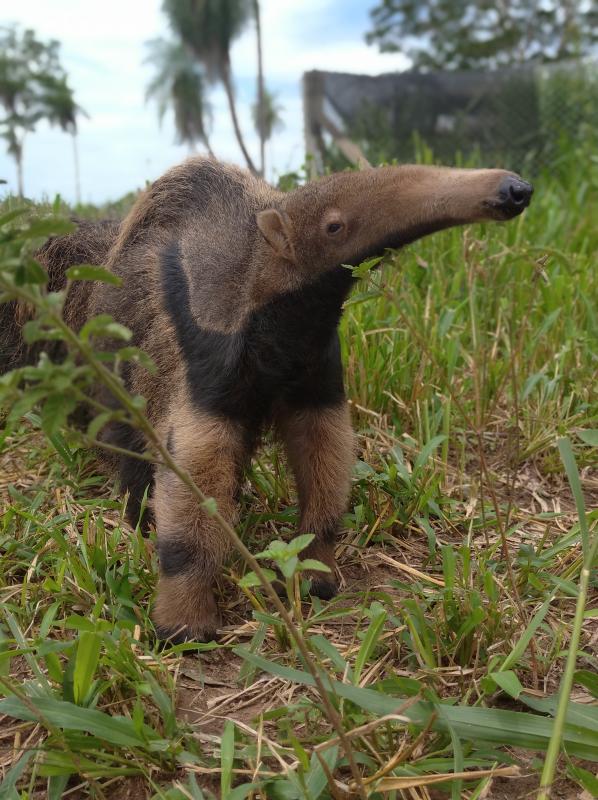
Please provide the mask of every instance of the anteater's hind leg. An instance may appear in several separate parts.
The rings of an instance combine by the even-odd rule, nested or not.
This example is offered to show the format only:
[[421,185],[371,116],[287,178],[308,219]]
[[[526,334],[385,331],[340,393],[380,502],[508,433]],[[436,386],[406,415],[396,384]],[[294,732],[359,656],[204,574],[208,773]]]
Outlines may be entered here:
[[[131,456],[123,455],[116,459],[108,452],[103,452],[100,456],[106,467],[118,473],[121,492],[128,495],[126,510],[126,519],[132,527],[140,525],[141,530],[145,535],[152,520],[151,508],[147,506],[143,507],[143,502],[146,491],[150,495],[154,477],[154,466],[151,462]],[[143,454],[147,449],[146,440],[141,432],[124,423],[114,422],[106,426],[100,437],[103,442],[134,453]]]
[[333,406],[294,410],[286,408],[279,418],[278,427],[286,448],[289,460],[296,479],[300,509],[299,533],[313,533],[316,537],[302,557],[314,558],[324,563],[331,569],[331,573],[311,572],[311,593],[324,599],[329,599],[338,591],[335,573],[335,539],[340,519],[346,508],[349,490],[351,469],[354,459],[354,438],[347,405],[344,400]]
[[[157,532],[160,573],[154,618],[159,637],[175,641],[194,640],[210,641],[215,636],[220,621],[213,591],[214,582],[231,547],[227,537],[214,519],[200,507],[198,499],[178,477],[166,469],[157,469],[153,502]],[[187,471],[204,494],[215,499],[220,513],[230,524],[235,524],[237,515],[236,499],[247,442],[239,425],[185,406],[171,412],[167,433],[168,448],[177,464]]]

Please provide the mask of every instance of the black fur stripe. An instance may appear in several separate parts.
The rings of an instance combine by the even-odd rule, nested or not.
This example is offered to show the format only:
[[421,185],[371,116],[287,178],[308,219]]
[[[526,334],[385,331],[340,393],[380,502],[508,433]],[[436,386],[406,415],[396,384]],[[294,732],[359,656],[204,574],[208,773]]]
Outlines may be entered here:
[[[126,518],[133,527],[140,523],[142,531],[146,531],[151,519],[151,514],[146,507],[143,515],[140,519],[142,505],[145,492],[152,487],[154,475],[154,465],[150,462],[130,456],[121,456],[119,462],[119,475],[121,490],[130,493],[126,511]],[[123,422],[111,422],[102,430],[101,439],[107,443],[112,444],[135,453],[142,453],[146,450],[147,444],[142,433]]]
[[252,313],[242,330],[229,335],[204,329],[195,322],[191,312],[188,281],[181,263],[179,247],[174,243],[162,253],[162,283],[165,306],[175,326],[178,342],[186,362],[187,378],[193,401],[201,410],[258,425],[268,418],[276,401],[280,399],[295,407],[320,407],[338,404],[344,395],[337,327],[341,315],[342,304],[353,283],[350,271],[340,267],[325,274],[299,290],[279,295],[268,304]]
[[159,538],[157,544],[157,548],[160,564],[160,568],[163,575],[167,577],[174,577],[190,571],[195,568],[196,555],[192,543],[182,538]]
[[213,573],[218,566],[217,560],[213,553],[194,540],[180,532],[167,537],[158,536],[157,547],[161,572],[166,577],[173,577],[186,574],[195,573],[199,576]]

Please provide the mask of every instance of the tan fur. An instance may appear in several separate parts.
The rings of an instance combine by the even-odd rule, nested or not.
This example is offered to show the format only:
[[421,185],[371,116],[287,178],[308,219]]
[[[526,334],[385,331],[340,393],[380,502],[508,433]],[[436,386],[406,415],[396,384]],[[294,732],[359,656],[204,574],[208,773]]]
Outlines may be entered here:
[[[335,570],[334,537],[339,521],[346,508],[349,493],[351,469],[355,458],[355,442],[347,403],[337,407],[325,409],[310,409],[294,412],[287,409],[279,416],[278,427],[296,480],[300,507],[299,533],[315,533],[316,538],[303,556],[318,559],[331,568],[333,579]],[[322,578],[322,572],[314,577]]]
[[[170,577],[160,576],[154,619],[157,625],[172,629],[173,620],[185,626],[185,635],[191,638],[204,638],[218,627],[217,607],[213,597],[213,584],[231,548],[229,540],[216,521],[202,509],[196,497],[182,481],[170,471],[162,469],[156,475],[153,505],[159,542],[175,537],[187,551],[193,554],[193,563],[184,575]],[[165,439],[178,465],[187,472],[206,497],[216,499],[219,513],[232,524],[236,524],[238,515],[236,500],[242,468],[249,454],[238,425],[195,411],[183,393],[176,398],[164,427]]]
[[158,583],[158,591],[152,618],[158,630],[167,632],[168,637],[177,641],[185,639],[203,641],[209,641],[216,638],[220,620],[217,604],[213,592],[213,582],[204,580],[202,576],[195,576],[187,574],[169,577],[160,576]]

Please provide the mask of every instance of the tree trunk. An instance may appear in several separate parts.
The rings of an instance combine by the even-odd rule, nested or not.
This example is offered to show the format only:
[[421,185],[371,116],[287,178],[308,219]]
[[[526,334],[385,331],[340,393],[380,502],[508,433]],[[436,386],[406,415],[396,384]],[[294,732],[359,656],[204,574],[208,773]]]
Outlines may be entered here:
[[216,159],[216,156],[211,147],[211,145],[207,135],[205,137],[204,135],[203,143],[208,153],[211,158]]
[[258,68],[258,132],[260,140],[260,172],[263,178],[265,175],[265,126],[264,122],[265,106],[265,93],[263,63],[262,38],[260,10],[259,0],[254,0],[254,10],[256,25]]
[[18,190],[18,194],[20,198],[24,198],[24,186],[23,173],[22,152],[18,152],[15,156],[17,170]]
[[227,60],[222,70],[222,79],[226,93],[232,122],[237,140],[248,167],[255,175],[259,174],[248,152],[243,139],[236,111],[231,75],[230,64]]
[[24,196],[23,158],[24,137],[19,141],[17,134],[13,132],[10,144],[10,151],[15,158],[17,177],[18,197],[23,198]]
[[81,205],[81,195],[80,172],[78,145],[77,133],[75,129],[72,133],[73,154],[75,185],[75,197],[77,205]]
[[[216,159],[216,157],[211,147],[208,136],[204,134],[201,138],[200,141],[203,147],[211,158]],[[192,140],[189,144],[189,150],[192,155],[198,155],[198,149],[196,141]]]

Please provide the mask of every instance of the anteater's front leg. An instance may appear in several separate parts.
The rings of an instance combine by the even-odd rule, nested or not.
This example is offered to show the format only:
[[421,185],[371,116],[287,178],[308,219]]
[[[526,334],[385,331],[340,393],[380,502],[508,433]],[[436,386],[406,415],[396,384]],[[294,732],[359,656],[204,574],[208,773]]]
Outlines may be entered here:
[[296,480],[299,498],[300,512],[299,533],[314,533],[316,538],[302,556],[317,559],[331,568],[331,573],[311,572],[311,593],[324,599],[328,599],[338,592],[335,571],[335,539],[341,516],[345,512],[349,491],[351,470],[354,460],[354,439],[347,403],[343,400],[331,406],[295,409],[286,408],[280,417],[279,427]]
[[[177,641],[192,640],[208,641],[214,637],[219,624],[219,615],[213,591],[214,581],[230,548],[229,540],[216,521],[202,509],[196,495],[175,475],[164,468],[157,471],[153,503],[156,521],[160,570],[157,598],[153,616],[159,636]],[[237,509],[236,499],[245,452],[243,432],[238,424],[184,407],[171,413],[167,430],[168,447],[176,463],[187,471],[204,494],[215,499],[221,515],[232,524],[236,523]]]

